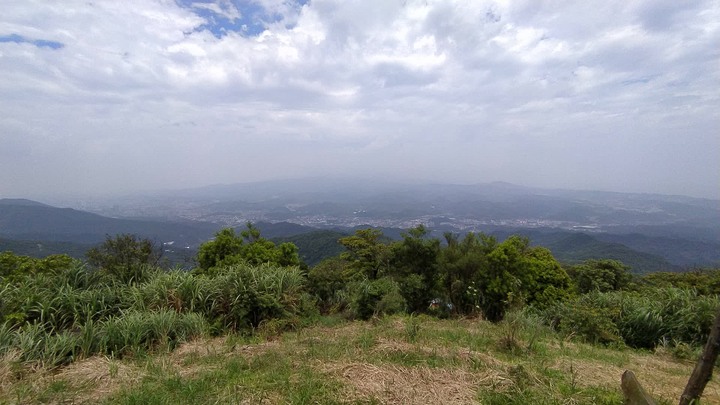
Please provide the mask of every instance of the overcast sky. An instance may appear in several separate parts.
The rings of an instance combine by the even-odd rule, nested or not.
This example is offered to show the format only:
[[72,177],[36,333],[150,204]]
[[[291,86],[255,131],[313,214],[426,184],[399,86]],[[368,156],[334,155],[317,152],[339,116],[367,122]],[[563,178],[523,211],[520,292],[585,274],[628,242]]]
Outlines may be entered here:
[[60,1],[4,0],[0,20],[0,197],[29,197],[54,194],[87,195],[322,175],[410,179],[452,183],[503,181],[532,186],[663,193],[720,198],[720,3],[716,0],[491,1],[279,0],[198,2],[188,1]]

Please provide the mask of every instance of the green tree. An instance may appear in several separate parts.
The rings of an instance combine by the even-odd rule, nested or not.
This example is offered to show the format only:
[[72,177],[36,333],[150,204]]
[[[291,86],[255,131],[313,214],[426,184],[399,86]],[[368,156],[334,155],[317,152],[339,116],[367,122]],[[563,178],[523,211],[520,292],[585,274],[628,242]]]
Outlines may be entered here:
[[202,244],[198,252],[198,263],[200,272],[206,272],[219,267],[243,263],[256,265],[268,263],[283,266],[297,266],[301,264],[296,246],[291,243],[284,243],[278,246],[271,241],[262,237],[259,230],[252,223],[247,223],[244,231],[238,237],[233,229],[227,228],[218,232],[213,240]]
[[18,255],[11,252],[2,252],[0,255],[0,277],[6,278],[11,281],[41,273],[49,273],[69,268],[76,260],[67,255],[51,255],[41,259]]
[[151,239],[141,239],[131,234],[120,234],[113,237],[107,235],[105,241],[100,245],[91,249],[85,254],[90,265],[104,271],[123,282],[129,283],[142,281],[146,276],[148,266],[157,266],[162,256],[162,251]]
[[358,278],[358,272],[350,268],[349,264],[344,260],[338,257],[325,259],[315,266],[307,273],[309,291],[319,299],[321,308],[325,311],[329,310],[336,304],[335,299],[338,291],[344,290],[351,281],[361,281],[365,274],[360,274],[360,278]]
[[596,291],[603,292],[620,290],[628,286],[633,277],[629,272],[629,268],[618,261],[606,259],[604,260],[588,260],[579,265],[571,267],[568,273],[574,281],[578,292],[583,294],[592,291]]
[[240,253],[242,247],[243,241],[240,237],[236,236],[234,229],[230,228],[225,228],[216,233],[214,239],[208,242],[203,243],[200,247],[197,254],[198,264],[201,269],[206,271],[212,268],[216,267],[228,257]]
[[439,297],[440,276],[439,271],[440,241],[434,238],[427,238],[428,231],[422,224],[402,234],[402,241],[395,243],[391,246],[391,274],[400,285],[401,292],[406,301],[410,311],[425,311],[433,299]]
[[340,238],[338,242],[345,247],[346,251],[341,254],[341,258],[348,261],[352,267],[364,273],[369,280],[375,280],[387,273],[389,267],[390,255],[390,249],[388,244],[384,243],[384,237],[382,231],[370,228],[367,229],[357,230],[354,235],[342,238]]
[[440,268],[442,275],[442,283],[456,312],[467,313],[476,311],[480,302],[476,288],[479,283],[479,276],[481,272],[486,270],[488,266],[487,256],[498,244],[494,237],[483,234],[468,233],[462,240],[458,240],[457,235],[448,232],[444,235],[447,246],[441,251],[440,260]]
[[545,306],[556,301],[569,297],[571,281],[568,275],[547,249],[539,247],[530,247],[528,238],[516,236],[511,236],[492,250],[488,255],[488,267],[486,271],[480,273],[480,287],[483,311],[486,317],[493,321],[500,321],[509,307],[530,304]]

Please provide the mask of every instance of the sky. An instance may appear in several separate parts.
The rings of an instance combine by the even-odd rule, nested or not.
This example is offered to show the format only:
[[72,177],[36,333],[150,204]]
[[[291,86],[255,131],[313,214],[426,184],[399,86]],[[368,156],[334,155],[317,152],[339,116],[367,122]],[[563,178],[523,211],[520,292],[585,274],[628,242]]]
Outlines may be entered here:
[[481,0],[283,0],[225,1],[159,0],[87,1],[5,0],[0,18],[0,197],[31,197],[45,195],[99,195],[314,176],[353,177],[465,184],[501,181],[530,186],[686,195],[720,199],[720,3],[716,0],[606,0],[602,1],[550,0],[485,1]]

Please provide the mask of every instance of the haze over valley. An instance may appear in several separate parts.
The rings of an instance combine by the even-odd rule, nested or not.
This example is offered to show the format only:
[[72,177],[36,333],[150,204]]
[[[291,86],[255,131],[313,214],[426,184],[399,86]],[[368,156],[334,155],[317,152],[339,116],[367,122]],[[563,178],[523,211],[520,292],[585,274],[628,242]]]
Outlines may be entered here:
[[[373,227],[382,229],[388,237],[399,238],[403,231],[421,224],[425,225],[434,237],[442,238],[444,233],[484,232],[502,239],[512,234],[529,236],[532,243],[550,248],[560,261],[573,263],[589,258],[613,258],[624,261],[638,272],[687,269],[696,266],[712,266],[720,263],[720,208],[717,201],[692,197],[529,188],[505,183],[465,185],[382,182],[376,180],[311,178],[280,181],[211,186],[200,188],[129,195],[121,198],[65,201],[72,209],[59,209],[29,201],[6,199],[0,203],[0,237],[13,240],[69,242],[87,245],[100,242],[107,234],[133,233],[165,243],[165,249],[179,257],[191,257],[199,245],[223,227],[244,228],[247,222],[255,223],[266,237],[295,241],[310,265],[340,251],[337,239],[358,229]],[[312,238],[329,239],[324,247],[307,247]],[[38,254],[37,242],[29,245],[28,252]],[[318,234],[320,229],[331,233]]]

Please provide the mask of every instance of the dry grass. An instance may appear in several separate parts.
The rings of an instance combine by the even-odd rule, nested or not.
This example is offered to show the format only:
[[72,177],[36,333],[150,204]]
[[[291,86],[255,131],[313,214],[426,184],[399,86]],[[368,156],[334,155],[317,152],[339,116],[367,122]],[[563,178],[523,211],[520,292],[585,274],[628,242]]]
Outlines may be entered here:
[[[80,360],[60,369],[41,369],[33,370],[13,365],[17,359],[7,353],[0,361],[0,404],[7,395],[6,391],[19,381],[25,381],[30,387],[29,392],[39,393],[54,382],[61,381],[68,381],[74,389],[72,403],[91,404],[97,403],[117,392],[137,384],[152,371],[131,360],[115,360],[102,355]],[[184,343],[171,353],[157,354],[153,359],[154,365],[177,374],[184,378],[190,378],[195,374],[209,370],[222,365],[194,364],[194,359],[199,359],[207,356],[218,355],[228,358],[235,356],[251,357],[262,353],[273,347],[278,347],[278,342],[266,342],[249,345],[234,345],[228,337],[199,339]]]
[[380,366],[366,363],[333,363],[321,365],[322,371],[342,381],[347,388],[344,396],[350,400],[365,399],[373,399],[385,404],[475,404],[478,386],[499,387],[513,383],[495,371],[488,371],[484,373],[471,373],[461,370],[432,369],[427,367],[406,367],[391,365],[384,365]]
[[[613,389],[619,388],[621,374],[626,370],[632,370],[644,388],[653,398],[666,400],[674,404],[678,400],[695,365],[684,361],[660,357],[648,354],[630,354],[628,363],[621,366],[603,362],[564,356],[556,359],[552,367],[568,374],[575,374],[575,380],[580,387],[598,386]],[[720,382],[713,380],[706,386],[703,397],[703,403],[712,404],[720,404]]]
[[[618,351],[550,338],[545,341],[546,354],[524,352],[515,356],[497,351],[496,342],[503,337],[491,330],[487,348],[474,346],[474,350],[445,338],[434,338],[434,333],[451,329],[472,335],[491,326],[475,322],[446,323],[434,320],[424,321],[422,325],[423,338],[414,344],[402,339],[406,322],[402,319],[390,319],[386,322],[353,322],[334,327],[315,327],[283,335],[271,341],[250,344],[236,337],[198,339],[181,345],[172,352],[156,354],[146,360],[117,360],[101,357],[85,359],[56,370],[28,370],[18,366],[10,353],[0,360],[0,403],[11,400],[11,393],[20,383],[30,387],[26,402],[32,402],[55,381],[66,381],[69,386],[67,396],[72,403],[97,403],[141,384],[149,374],[157,371],[189,381],[224,367],[228,361],[239,357],[247,359],[268,354],[290,359],[291,386],[302,376],[297,372],[305,367],[340,384],[336,402],[373,401],[385,404],[422,404],[433,403],[478,404],[480,393],[499,392],[511,394],[529,388],[541,392],[553,392],[559,403],[589,403],[563,397],[554,385],[571,383],[581,389],[600,388],[619,393],[620,377],[625,369],[633,370],[647,391],[657,398],[675,404],[695,364],[665,355],[645,353],[628,350]],[[288,403],[284,391],[263,391],[260,385],[243,391],[243,403]],[[704,404],[720,403],[720,383],[712,380],[705,389]],[[214,402],[238,401],[238,386],[221,387]],[[410,354],[420,361],[405,363],[398,354]],[[546,373],[547,368],[555,371],[557,378]]]
[[19,359],[19,353],[15,351],[10,352],[6,353],[0,358],[0,394],[2,394],[7,388],[11,386],[14,381],[18,378],[17,374],[17,368],[12,365]]
[[74,386],[81,388],[75,400],[79,403],[96,403],[117,391],[122,387],[134,384],[140,379],[142,374],[137,367],[104,357],[93,357],[73,363],[56,374],[44,377],[46,379],[60,379],[72,382]]

